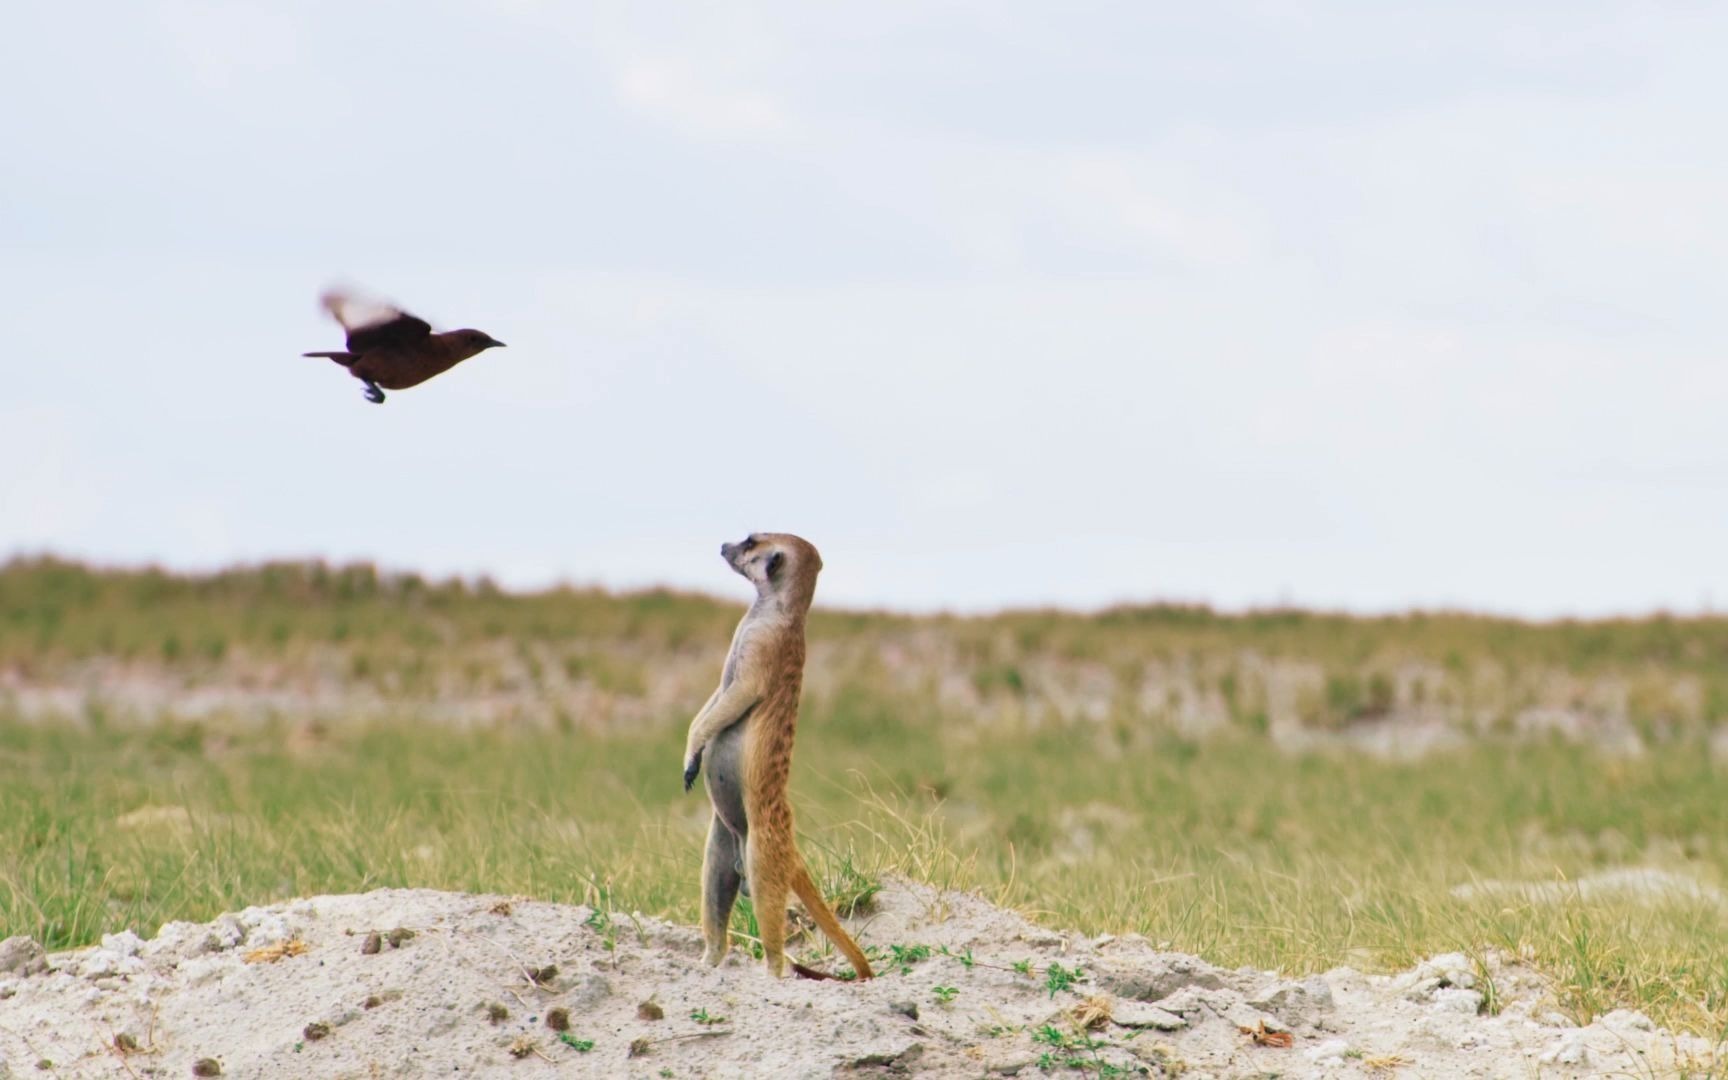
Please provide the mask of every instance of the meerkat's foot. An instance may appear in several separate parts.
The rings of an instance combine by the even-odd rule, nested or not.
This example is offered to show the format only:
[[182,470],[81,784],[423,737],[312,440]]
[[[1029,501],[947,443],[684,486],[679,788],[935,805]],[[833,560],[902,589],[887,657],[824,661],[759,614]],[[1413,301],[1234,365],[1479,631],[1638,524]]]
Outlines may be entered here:
[[370,381],[366,381],[363,393],[366,399],[372,403],[377,404],[382,404],[385,400],[385,394],[376,384]]
[[727,950],[724,945],[717,947],[711,943],[705,947],[702,959],[705,964],[712,967],[719,967],[725,957]]

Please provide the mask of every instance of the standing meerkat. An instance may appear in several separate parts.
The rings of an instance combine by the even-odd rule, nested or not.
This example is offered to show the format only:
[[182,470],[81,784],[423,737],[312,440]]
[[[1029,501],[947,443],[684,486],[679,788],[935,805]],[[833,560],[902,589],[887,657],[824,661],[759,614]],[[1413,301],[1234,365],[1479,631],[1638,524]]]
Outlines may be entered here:
[[806,650],[805,623],[822,563],[815,546],[790,534],[757,533],[736,544],[722,544],[721,554],[731,568],[756,586],[757,597],[736,629],[718,687],[690,724],[682,774],[688,792],[707,757],[706,785],[713,809],[703,868],[702,911],[706,963],[718,966],[727,951],[730,914],[741,886],[753,902],[766,964],[774,977],[784,977],[787,893],[795,893],[823,933],[843,952],[860,978],[872,978],[870,964],[819,893],[796,846],[788,783]]

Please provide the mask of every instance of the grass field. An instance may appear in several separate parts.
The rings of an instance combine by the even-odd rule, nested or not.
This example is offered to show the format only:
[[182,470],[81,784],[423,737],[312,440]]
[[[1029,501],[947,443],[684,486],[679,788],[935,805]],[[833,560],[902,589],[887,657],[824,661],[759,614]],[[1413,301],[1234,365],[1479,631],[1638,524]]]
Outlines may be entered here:
[[[1285,613],[1238,617],[1160,607],[1086,617],[1041,613],[955,620],[825,612],[812,627],[814,654],[793,784],[806,846],[832,893],[856,892],[887,871],[972,889],[1058,925],[1141,934],[1212,960],[1307,972],[1341,963],[1386,970],[1438,951],[1520,951],[1558,980],[1561,1007],[1580,1018],[1624,1004],[1703,1035],[1728,1033],[1728,908],[1711,894],[1728,884],[1728,766],[1707,752],[1707,734],[1728,715],[1720,695],[1728,622],[1708,619],[1538,625],[1456,616],[1364,620]],[[712,679],[738,606],[697,597],[560,592],[520,598],[485,589],[299,566],[191,579],[25,562],[0,574],[0,766],[0,934],[33,933],[55,948],[294,895],[407,885],[591,901],[694,920],[705,803],[677,782],[683,726]],[[1308,722],[1325,731],[1434,704],[1516,714],[1535,705],[1614,715],[1650,737],[1641,754],[1605,753],[1587,741],[1483,736],[1413,761],[1280,749],[1265,721],[1272,695],[1247,677],[1268,657],[1313,667]],[[321,713],[120,722],[95,704],[59,719],[8,711],[7,696],[41,683],[81,684],[99,662],[146,671],[174,693],[319,679],[386,702],[386,720],[353,721]],[[1453,887],[1478,880],[1570,883],[1626,866],[1666,870],[1700,885],[1694,898],[1587,894],[1454,896]],[[1133,664],[1187,672],[1185,690],[1221,701],[1225,724],[1201,738],[1183,734]],[[474,726],[424,722],[431,706],[524,689],[514,713]],[[641,719],[600,725],[572,699]],[[1108,689],[1087,700],[1072,691],[1096,676]]]
[[[887,870],[971,888],[1060,925],[1141,934],[1217,961],[1307,971],[1341,963],[1381,970],[1442,950],[1519,949],[1562,981],[1561,1007],[1581,1017],[1627,1003],[1694,1032],[1728,1027],[1728,911],[1706,900],[1453,898],[1450,887],[1477,877],[1565,882],[1625,862],[1668,867],[1715,885],[1728,879],[1728,778],[1700,754],[1678,751],[1618,762],[1578,748],[1478,749],[1404,765],[1327,755],[1285,756],[1252,741],[1170,742],[1110,754],[1056,735],[992,739],[988,751],[920,723],[838,705],[811,710],[794,783],[805,840],[832,892],[843,895]],[[120,732],[8,726],[0,737],[0,933],[34,933],[55,947],[92,941],[100,932],[213,914],[281,897],[402,885],[533,895],[695,919],[704,800],[679,790],[677,739],[383,729],[309,738],[281,731],[221,738],[186,728]]]

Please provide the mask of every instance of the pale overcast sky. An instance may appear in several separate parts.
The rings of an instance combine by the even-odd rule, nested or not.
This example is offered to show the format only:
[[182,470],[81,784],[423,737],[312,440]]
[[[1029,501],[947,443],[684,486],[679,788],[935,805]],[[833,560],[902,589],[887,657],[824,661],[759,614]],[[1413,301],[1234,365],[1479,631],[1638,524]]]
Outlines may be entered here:
[[[274,557],[362,558],[432,572],[486,572],[511,585],[664,583],[741,595],[715,549],[754,528],[798,531],[824,550],[823,602],[920,608],[1182,599],[1236,606],[1284,601],[1371,610],[1443,604],[1543,616],[1728,605],[1728,371],[1722,330],[1728,241],[1728,9],[1697,3],[608,4],[22,0],[0,39],[0,461],[0,549],[199,568]],[[335,280],[358,283],[446,327],[479,326],[510,344],[376,408],[338,367],[297,354],[340,344],[315,297]]]

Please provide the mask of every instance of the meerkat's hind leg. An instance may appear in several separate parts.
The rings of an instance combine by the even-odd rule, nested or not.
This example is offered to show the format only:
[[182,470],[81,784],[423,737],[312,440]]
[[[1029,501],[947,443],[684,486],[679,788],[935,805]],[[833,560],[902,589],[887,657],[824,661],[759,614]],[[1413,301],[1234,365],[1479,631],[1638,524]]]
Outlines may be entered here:
[[720,965],[728,949],[730,919],[742,879],[739,869],[742,855],[740,840],[716,813],[712,815],[703,868],[702,887],[702,924],[705,942],[704,962],[712,966]]
[[757,922],[758,934],[769,974],[778,979],[787,975],[785,949],[787,930],[787,903],[792,885],[787,876],[785,855],[766,854],[754,831],[747,850],[748,876],[752,889],[751,899]]

